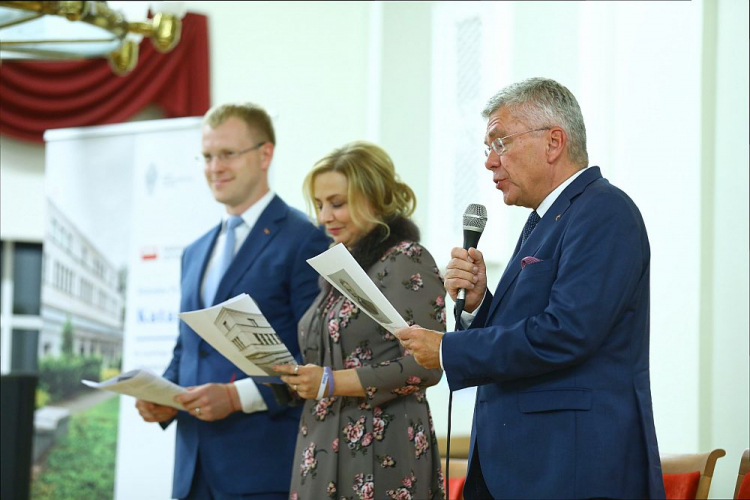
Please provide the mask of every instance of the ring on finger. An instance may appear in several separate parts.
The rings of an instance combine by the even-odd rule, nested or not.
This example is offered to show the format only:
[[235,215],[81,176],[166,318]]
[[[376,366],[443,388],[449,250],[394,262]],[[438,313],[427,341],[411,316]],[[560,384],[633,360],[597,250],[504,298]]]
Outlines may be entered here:
[[294,372],[295,375],[298,374],[299,369],[299,365],[295,365]]
[[200,415],[201,414],[201,410],[200,407],[196,407],[194,410],[196,414],[196,415]]
[[298,388],[298,386],[299,385],[295,384],[292,386],[294,391],[296,392]]

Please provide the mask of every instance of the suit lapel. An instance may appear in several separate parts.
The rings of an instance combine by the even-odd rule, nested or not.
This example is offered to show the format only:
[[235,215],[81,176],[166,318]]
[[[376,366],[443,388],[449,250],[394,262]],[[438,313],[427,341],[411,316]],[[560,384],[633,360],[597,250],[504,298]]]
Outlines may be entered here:
[[583,192],[588,185],[601,177],[600,169],[596,167],[590,167],[570,184],[564,190],[539,222],[529,237],[519,248],[517,244],[517,249],[506,268],[495,291],[487,318],[491,318],[495,310],[510,287],[517,277],[521,270],[521,260],[527,256],[534,256],[546,239],[552,227],[562,219],[562,215],[567,211],[574,199]]
[[259,255],[276,236],[283,221],[287,217],[288,207],[277,195],[273,199],[263,212],[238,251],[219,285],[214,300],[214,304],[222,302],[230,298],[236,285],[252,266]]
[[190,274],[185,276],[184,289],[191,290],[190,297],[191,304],[188,304],[189,310],[195,310],[210,306],[210,304],[203,304],[201,296],[201,288],[205,272],[219,234],[221,229],[221,223],[195,243],[194,249],[196,257],[193,262],[200,263],[200,267],[193,270]]

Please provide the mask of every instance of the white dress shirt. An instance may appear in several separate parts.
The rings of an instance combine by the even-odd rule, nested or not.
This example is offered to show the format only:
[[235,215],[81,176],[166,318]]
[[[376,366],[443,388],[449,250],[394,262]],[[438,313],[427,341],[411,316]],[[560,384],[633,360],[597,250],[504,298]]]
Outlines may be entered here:
[[[579,170],[568,178],[549,194],[545,198],[540,204],[536,211],[541,220],[549,209],[568,185],[569,185],[589,167]],[[486,297],[486,290],[485,295],[479,306],[471,313],[463,311],[459,320],[461,324],[456,326],[461,326],[465,327],[471,324],[484,301]],[[439,352],[441,368],[443,368],[442,343]]]
[[[245,223],[235,228],[235,242],[234,255],[238,251],[257,222],[260,216],[275,196],[274,192],[270,191],[240,215]],[[254,381],[250,378],[246,378],[234,382],[240,401],[243,412],[250,413],[268,410],[267,406]],[[204,275],[201,291],[205,283],[205,277],[209,275],[210,269],[217,264],[222,253],[227,238],[226,224],[229,214],[225,214],[222,218],[222,226]]]

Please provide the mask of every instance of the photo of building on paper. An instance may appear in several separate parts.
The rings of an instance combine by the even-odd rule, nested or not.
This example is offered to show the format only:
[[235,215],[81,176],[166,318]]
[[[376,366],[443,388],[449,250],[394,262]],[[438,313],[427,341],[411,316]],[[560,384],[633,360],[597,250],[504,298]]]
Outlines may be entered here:
[[342,289],[349,298],[355,302],[360,308],[368,313],[375,319],[381,323],[386,324],[391,324],[392,322],[387,316],[378,309],[366,293],[357,286],[355,280],[343,269],[327,276]]
[[247,313],[228,308],[222,308],[219,313],[214,323],[225,336],[237,349],[242,355],[269,375],[278,375],[270,367],[277,364],[295,363],[288,350],[269,324],[262,315]]

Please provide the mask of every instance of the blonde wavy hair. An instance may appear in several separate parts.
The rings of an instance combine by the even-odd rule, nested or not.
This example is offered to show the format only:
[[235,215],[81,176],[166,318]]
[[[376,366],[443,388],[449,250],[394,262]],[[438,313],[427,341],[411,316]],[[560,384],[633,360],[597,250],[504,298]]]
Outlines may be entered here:
[[352,222],[362,231],[373,225],[384,228],[385,232],[384,240],[390,235],[390,228],[387,222],[396,217],[408,218],[413,214],[416,207],[416,198],[412,189],[398,178],[392,160],[385,150],[375,144],[365,141],[355,141],[336,149],[318,161],[304,179],[303,192],[311,212],[317,216],[319,211],[315,204],[314,181],[318,175],[329,172],[337,172],[345,176],[348,182],[347,196]]

